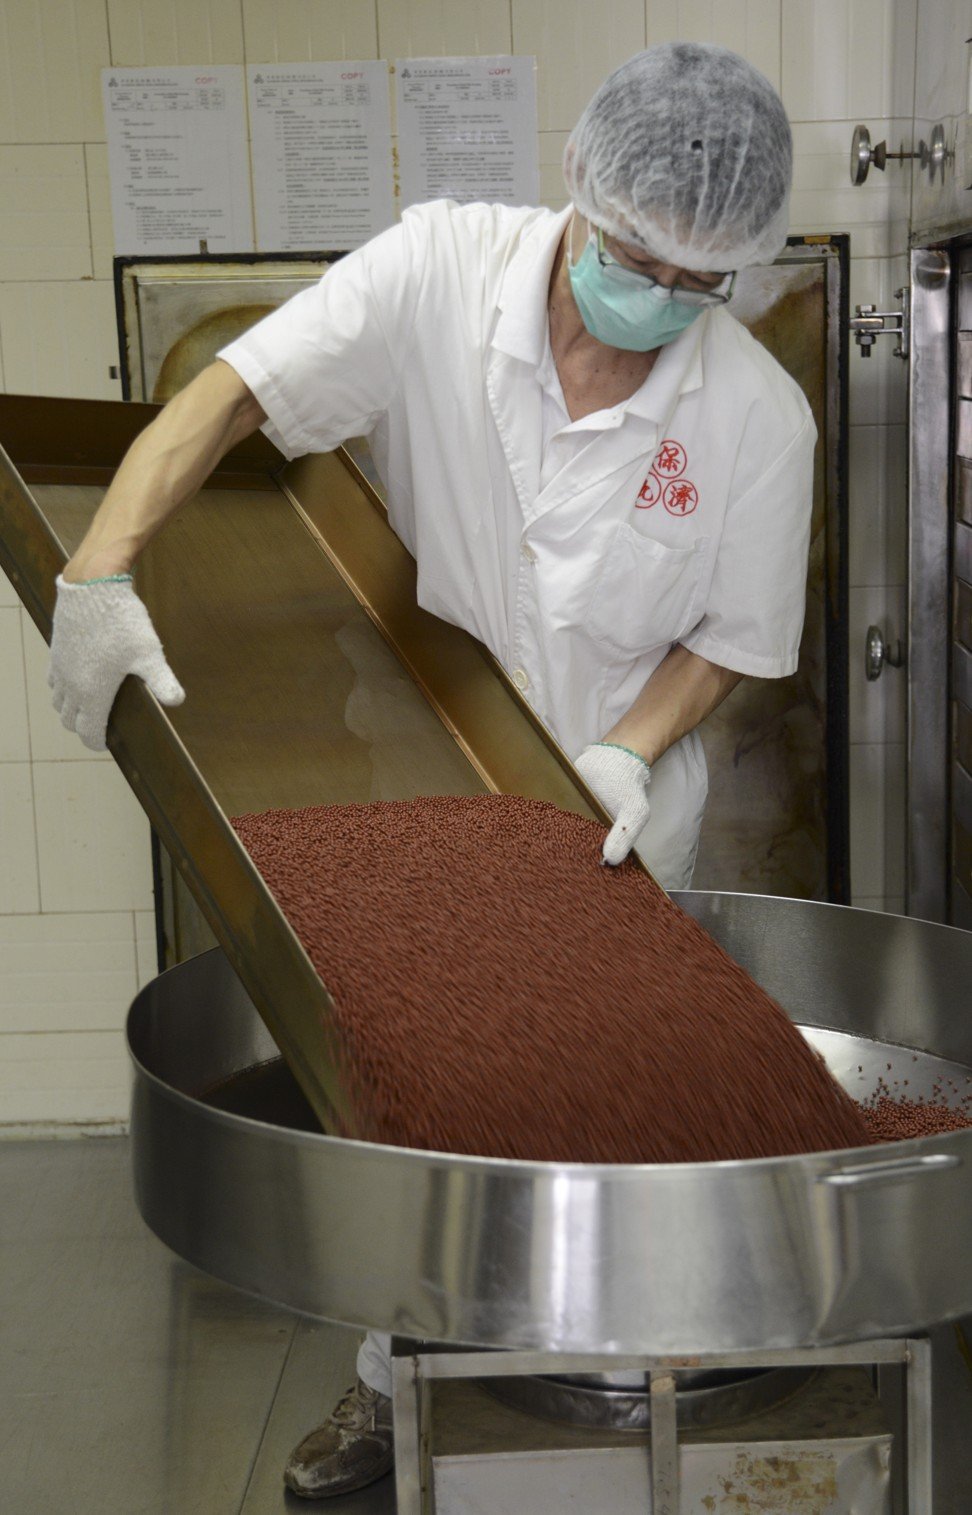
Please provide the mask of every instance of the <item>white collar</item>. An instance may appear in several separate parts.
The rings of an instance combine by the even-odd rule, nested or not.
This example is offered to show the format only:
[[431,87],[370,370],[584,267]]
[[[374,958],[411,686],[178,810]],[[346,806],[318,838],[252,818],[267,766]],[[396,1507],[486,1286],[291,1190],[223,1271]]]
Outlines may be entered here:
[[[545,218],[524,237],[504,272],[498,303],[500,313],[491,340],[492,347],[539,369],[548,343],[548,299],[551,274],[560,242],[574,208],[569,206],[550,220]],[[710,318],[705,310],[681,335],[663,347],[647,380],[626,403],[626,412],[661,424],[668,419],[679,396],[699,388],[703,382],[702,340]]]

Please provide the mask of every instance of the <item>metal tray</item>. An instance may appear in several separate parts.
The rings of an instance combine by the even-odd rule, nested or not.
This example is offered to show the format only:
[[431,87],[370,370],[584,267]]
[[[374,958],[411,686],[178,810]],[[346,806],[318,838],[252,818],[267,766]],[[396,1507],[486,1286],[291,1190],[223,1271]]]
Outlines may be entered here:
[[[330,997],[293,932],[231,828],[228,817],[250,810],[492,790],[540,798],[605,821],[606,814],[496,661],[471,636],[422,610],[416,603],[414,561],[390,528],[377,493],[344,450],[285,464],[259,433],[227,455],[203,491],[149,547],[140,562],[137,582],[188,697],[183,707],[164,712],[139,680],[128,678],[118,694],[108,731],[108,746],[146,812],[175,869],[198,904],[326,1129],[356,1129],[338,1078]],[[46,640],[50,638],[56,575],[83,534],[126,447],[159,409],[149,405],[0,395],[0,562]],[[198,946],[169,908],[166,924],[175,960]]]
[[[146,1221],[175,1252],[230,1283],[301,1311],[437,1341],[604,1355],[692,1354],[822,1345],[911,1331],[972,1310],[972,1130],[877,1147],[762,1161],[632,1167],[538,1164],[468,1158],[345,1141],[216,1109],[199,1094],[276,1052],[222,953],[212,951],[174,969],[144,989],[133,1004],[127,1033],[136,1068],[132,1131],[138,1204]],[[972,936],[952,928],[825,904],[755,896],[687,893],[676,897],[790,1012],[855,1096],[907,1077],[909,1093],[929,1092],[938,1082],[964,1101],[972,1060],[972,1025],[963,1001],[972,975]]]

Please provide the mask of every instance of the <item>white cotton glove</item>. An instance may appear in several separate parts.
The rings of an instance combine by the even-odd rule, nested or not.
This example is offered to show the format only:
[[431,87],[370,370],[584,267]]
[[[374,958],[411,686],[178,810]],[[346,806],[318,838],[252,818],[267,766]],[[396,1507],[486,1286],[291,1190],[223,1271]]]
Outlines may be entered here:
[[166,662],[160,641],[145,607],[134,591],[130,576],[68,584],[59,574],[51,640],[48,682],[53,692],[53,703],[65,727],[76,732],[87,747],[100,752],[106,748],[106,726],[117,691],[128,673],[140,677],[163,706],[181,705],[186,695]]
[[648,794],[651,770],[646,760],[628,749],[611,743],[598,743],[587,747],[576,760],[575,767],[614,819],[614,824],[604,842],[602,856],[605,864],[618,865],[629,854],[649,819],[650,809]]

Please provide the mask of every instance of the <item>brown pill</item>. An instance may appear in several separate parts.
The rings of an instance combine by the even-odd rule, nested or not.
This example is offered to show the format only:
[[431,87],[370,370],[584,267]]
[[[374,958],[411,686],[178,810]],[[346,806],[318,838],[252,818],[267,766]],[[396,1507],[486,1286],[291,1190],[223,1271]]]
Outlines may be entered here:
[[600,867],[603,827],[545,803],[508,796],[482,796],[280,811],[241,817],[234,824],[330,991],[343,1048],[342,1078],[353,1109],[352,1134],[377,1142],[496,1157],[610,1163],[673,1162],[772,1156],[867,1144],[874,1139],[863,1116],[782,1010],[705,931],[632,863]]

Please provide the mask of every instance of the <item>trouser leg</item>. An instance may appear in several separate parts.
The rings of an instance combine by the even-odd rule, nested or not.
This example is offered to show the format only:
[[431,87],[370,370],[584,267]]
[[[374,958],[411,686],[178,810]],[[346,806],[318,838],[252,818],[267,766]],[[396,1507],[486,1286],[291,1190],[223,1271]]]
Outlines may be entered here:
[[359,1350],[357,1361],[357,1372],[360,1379],[367,1385],[381,1394],[391,1398],[392,1391],[391,1356],[391,1335],[387,1333],[369,1331]]

